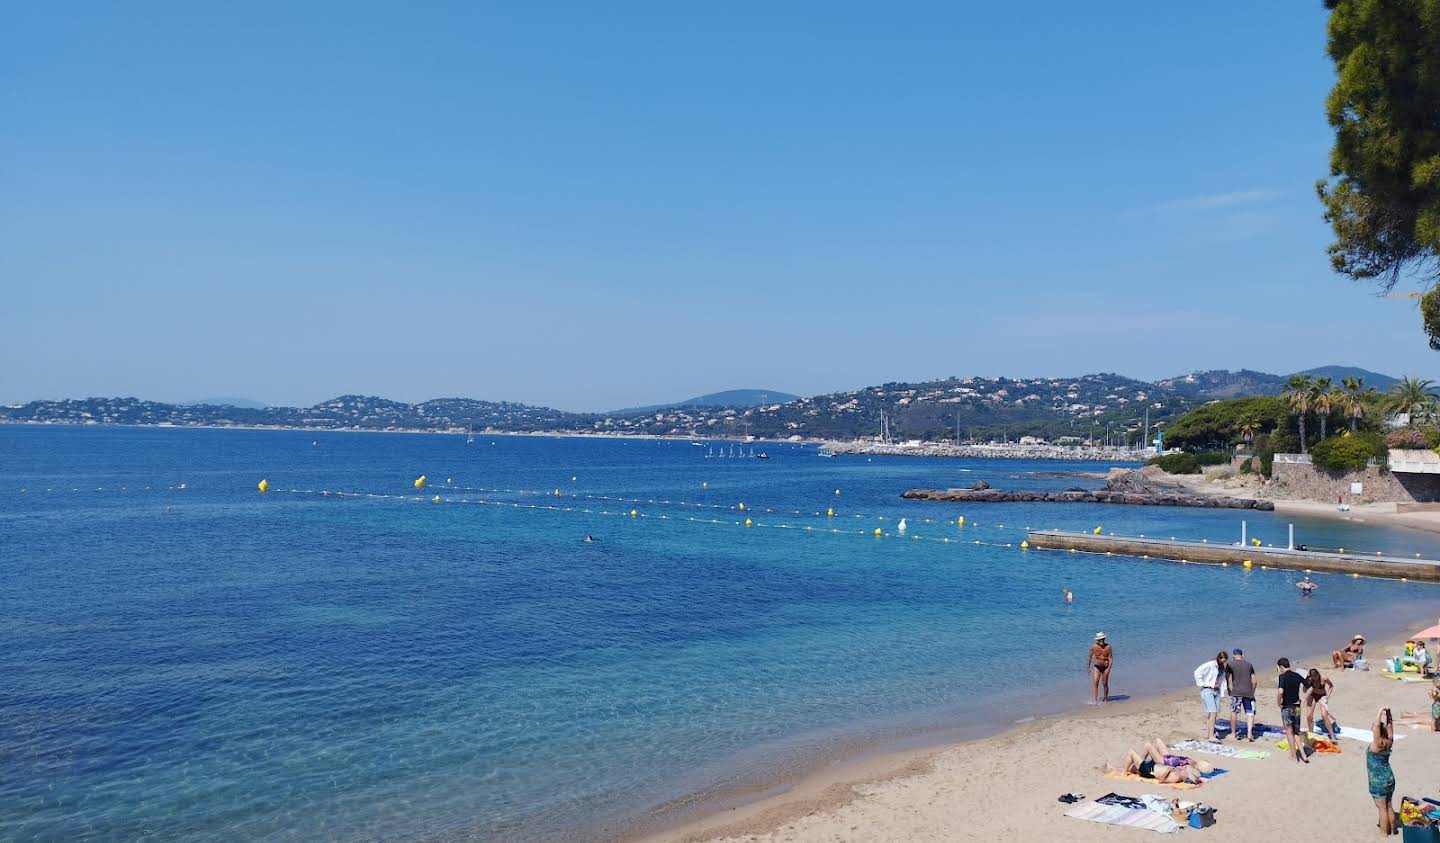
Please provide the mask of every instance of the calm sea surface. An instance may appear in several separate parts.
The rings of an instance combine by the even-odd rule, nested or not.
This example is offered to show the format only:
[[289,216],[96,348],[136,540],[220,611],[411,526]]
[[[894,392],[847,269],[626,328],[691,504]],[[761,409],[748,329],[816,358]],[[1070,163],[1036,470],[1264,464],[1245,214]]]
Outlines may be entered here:
[[[1319,595],[1298,600],[1291,575],[1017,549],[1025,526],[1236,541],[1242,517],[1263,541],[1284,543],[1285,521],[1271,514],[1133,507],[1025,504],[962,507],[898,500],[904,488],[990,482],[1000,488],[1062,488],[1099,482],[1063,473],[1105,470],[1106,465],[849,457],[820,459],[812,448],[765,444],[770,460],[712,459],[690,443],[412,435],[0,426],[0,840],[592,839],[748,792],[837,753],[942,728],[962,733],[1068,708],[1088,698],[1083,657],[1095,629],[1105,628],[1118,649],[1115,692],[1132,694],[1185,684],[1200,654],[1243,643],[1257,658],[1328,649],[1351,633],[1435,614],[1435,587],[1317,575]],[[1322,521],[1297,521],[1298,542],[1440,556],[1435,536]],[[1059,601],[1062,583],[1077,592],[1073,606]]]

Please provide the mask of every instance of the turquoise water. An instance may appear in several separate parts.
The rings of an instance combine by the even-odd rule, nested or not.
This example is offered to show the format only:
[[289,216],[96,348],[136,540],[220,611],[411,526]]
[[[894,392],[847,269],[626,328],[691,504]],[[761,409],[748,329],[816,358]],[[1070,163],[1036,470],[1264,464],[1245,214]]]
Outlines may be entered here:
[[[1357,624],[1397,624],[1436,613],[1433,586],[1321,576],[1318,597],[1298,600],[1291,575],[1017,549],[1026,525],[1236,541],[1242,517],[1263,541],[1284,543],[1286,522],[1270,513],[1028,503],[967,508],[897,499],[910,486],[957,486],[984,479],[1001,488],[1062,488],[1099,482],[1065,473],[1104,470],[1104,465],[847,457],[820,460],[811,448],[768,444],[769,461],[705,459],[705,449],[677,442],[415,435],[0,426],[0,676],[0,839],[587,839],[622,833],[771,783],[832,755],[938,729],[983,730],[1022,716],[1060,711],[1088,698],[1083,655],[1096,628],[1106,629],[1119,652],[1115,692],[1131,694],[1188,683],[1192,656],[1237,644],[1313,641],[1318,652]],[[1426,534],[1297,520],[1298,542],[1440,556],[1440,542]],[[1076,590],[1076,604],[1060,603],[1061,583]]]

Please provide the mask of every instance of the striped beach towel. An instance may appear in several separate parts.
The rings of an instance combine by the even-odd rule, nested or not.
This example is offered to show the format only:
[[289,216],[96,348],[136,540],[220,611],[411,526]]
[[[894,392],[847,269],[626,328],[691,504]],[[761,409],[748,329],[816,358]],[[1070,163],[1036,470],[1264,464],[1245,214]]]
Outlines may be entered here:
[[1271,754],[1266,751],[1225,745],[1217,742],[1210,742],[1194,740],[1185,740],[1169,746],[1173,750],[1203,753],[1227,758],[1244,759],[1262,759],[1267,757]]
[[1087,801],[1075,805],[1065,811],[1066,816],[1098,823],[1146,829],[1162,833],[1177,833],[1181,827],[1169,816],[1152,810],[1129,808],[1117,805],[1107,805],[1092,801]]

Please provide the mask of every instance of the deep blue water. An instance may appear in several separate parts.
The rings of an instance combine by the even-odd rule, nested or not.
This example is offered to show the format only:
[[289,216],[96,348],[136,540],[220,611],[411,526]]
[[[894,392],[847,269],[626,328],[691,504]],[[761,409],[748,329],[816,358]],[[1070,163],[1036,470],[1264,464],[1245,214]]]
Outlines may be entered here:
[[[621,832],[696,793],[719,798],[762,785],[827,755],[937,727],[976,728],[1066,708],[1087,699],[1083,654],[1095,629],[1105,628],[1118,650],[1115,692],[1134,693],[1187,683],[1193,655],[1245,642],[1311,641],[1320,652],[1354,624],[1401,624],[1436,612],[1433,586],[1318,576],[1319,596],[1298,600],[1289,574],[1018,550],[1023,527],[1056,527],[1236,541],[1242,517],[1263,541],[1284,543],[1284,521],[1269,513],[1036,504],[968,507],[898,500],[907,487],[967,485],[982,478],[1001,488],[1061,488],[1099,482],[1053,472],[1104,471],[1105,465],[848,457],[820,460],[810,448],[769,444],[770,461],[705,459],[705,449],[673,442],[422,435],[0,426],[0,839],[582,839]],[[1297,540],[1318,545],[1440,555],[1434,536],[1324,521],[1298,521]],[[1061,583],[1077,591],[1073,606],[1059,601]]]

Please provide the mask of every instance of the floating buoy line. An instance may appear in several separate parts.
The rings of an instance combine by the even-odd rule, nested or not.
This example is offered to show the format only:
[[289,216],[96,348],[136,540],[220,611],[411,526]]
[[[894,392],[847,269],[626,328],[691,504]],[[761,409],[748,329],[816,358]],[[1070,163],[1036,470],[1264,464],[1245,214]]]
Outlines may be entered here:
[[[1029,544],[1022,539],[1008,541],[971,538],[965,535],[974,531],[1029,532],[1031,525],[973,522],[962,515],[943,518],[915,518],[913,514],[891,515],[839,511],[833,503],[811,510],[777,507],[764,507],[738,500],[727,504],[659,498],[630,497],[567,491],[557,487],[543,490],[461,485],[448,478],[441,487],[422,474],[411,483],[415,491],[443,489],[446,494],[391,494],[341,490],[277,489],[264,477],[250,488],[262,494],[312,495],[322,497],[454,504],[620,516],[662,521],[793,530],[840,535],[892,537],[949,544],[986,546],[1029,550]],[[25,487],[9,490],[17,494],[64,493],[157,493],[190,491],[188,482],[169,485],[123,484],[93,487],[73,485]],[[558,499],[599,504],[599,507],[543,505],[500,499],[453,495],[458,492]],[[846,529],[835,525],[846,519],[885,523],[909,520],[908,531],[874,528]],[[682,516],[677,513],[647,511],[641,507],[736,513],[735,519]],[[955,530],[952,535],[924,536],[914,533],[916,523]],[[1346,549],[1308,545],[1309,550],[1346,553]],[[788,521],[823,519],[826,527]],[[1352,548],[1349,553],[1357,555],[1379,555],[1385,551],[1359,551]],[[1175,564],[1207,564],[1227,567],[1226,563],[1204,563],[1181,560]],[[1250,545],[1276,548],[1282,545],[1264,544],[1252,538]],[[605,504],[623,505],[629,508],[614,511],[604,508]],[[1096,551],[1073,550],[1077,553],[1113,554]],[[1091,532],[1101,536],[1103,529],[1097,525]],[[824,496],[833,501],[839,490]],[[756,520],[765,516],[776,516],[780,519]],[[1354,577],[1395,580],[1362,576]]]

